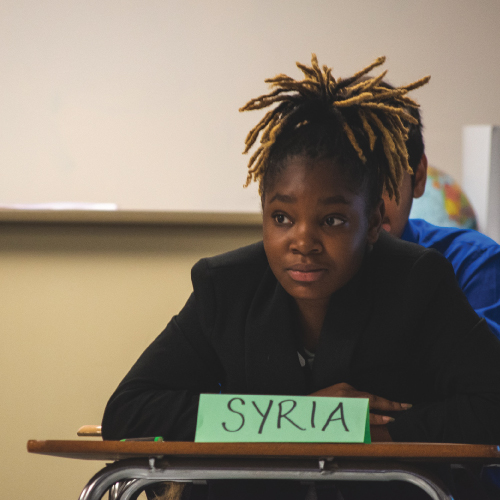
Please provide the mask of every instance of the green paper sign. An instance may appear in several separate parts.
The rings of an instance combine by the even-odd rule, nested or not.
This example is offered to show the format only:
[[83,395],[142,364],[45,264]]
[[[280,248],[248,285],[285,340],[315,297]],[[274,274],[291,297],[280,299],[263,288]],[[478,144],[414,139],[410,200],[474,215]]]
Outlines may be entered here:
[[318,442],[341,443],[370,443],[369,410],[369,400],[364,398],[345,398],[298,396],[200,394],[195,442]]

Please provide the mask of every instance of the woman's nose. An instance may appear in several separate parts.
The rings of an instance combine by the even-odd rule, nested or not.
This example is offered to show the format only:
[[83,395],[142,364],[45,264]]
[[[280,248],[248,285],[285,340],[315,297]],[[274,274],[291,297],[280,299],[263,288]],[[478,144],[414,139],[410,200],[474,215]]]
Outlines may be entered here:
[[313,225],[303,223],[303,224],[295,224],[295,230],[293,233],[290,247],[292,251],[305,255],[313,253],[320,253],[322,249],[322,245],[318,234],[317,233],[317,228],[312,226]]

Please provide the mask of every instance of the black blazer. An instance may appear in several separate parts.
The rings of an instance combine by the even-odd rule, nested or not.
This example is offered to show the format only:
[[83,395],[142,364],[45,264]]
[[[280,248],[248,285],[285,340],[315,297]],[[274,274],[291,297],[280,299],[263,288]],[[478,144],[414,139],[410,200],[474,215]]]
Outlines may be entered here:
[[350,283],[332,295],[317,349],[312,373],[301,367],[297,352],[301,350],[296,334],[297,316],[294,302],[277,281],[269,268],[262,242],[218,256],[201,260],[192,269],[193,293],[182,310],[140,357],[112,396],[106,408],[102,425],[104,439],[161,435],[167,440],[193,440],[199,394],[203,392],[253,394],[304,395],[336,383],[346,382],[357,388],[398,402],[414,404],[412,408],[395,414],[396,420],[387,426],[394,441],[500,443],[500,343],[470,306],[456,283],[452,267],[438,252],[397,240],[384,233],[365,258],[361,269]]

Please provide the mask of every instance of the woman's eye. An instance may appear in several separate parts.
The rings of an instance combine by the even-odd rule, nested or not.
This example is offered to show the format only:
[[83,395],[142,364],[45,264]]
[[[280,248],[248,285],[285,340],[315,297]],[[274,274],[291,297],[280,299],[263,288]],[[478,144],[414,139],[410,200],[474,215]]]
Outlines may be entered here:
[[330,216],[325,219],[325,224],[332,227],[334,226],[338,226],[344,224],[345,222],[344,220],[338,217],[334,216]]
[[279,224],[283,224],[290,223],[290,221],[286,215],[282,214],[275,214],[273,217],[275,221]]

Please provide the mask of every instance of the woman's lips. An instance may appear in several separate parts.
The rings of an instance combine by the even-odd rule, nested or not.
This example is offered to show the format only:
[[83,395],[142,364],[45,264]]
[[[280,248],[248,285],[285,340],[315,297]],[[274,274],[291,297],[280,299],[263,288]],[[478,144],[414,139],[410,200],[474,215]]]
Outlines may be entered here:
[[289,275],[294,281],[305,282],[314,282],[320,280],[327,271],[324,269],[301,270],[293,269],[288,269],[287,271]]

